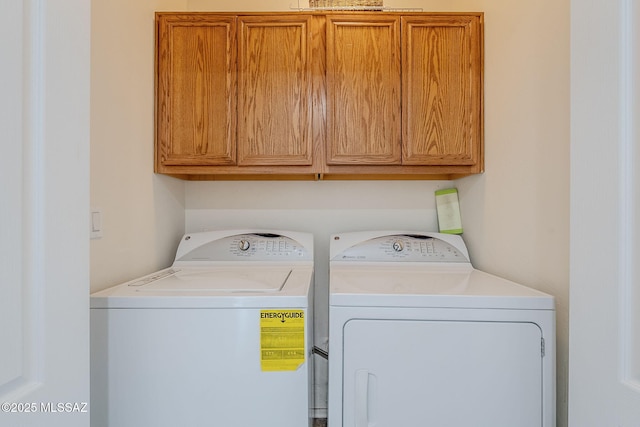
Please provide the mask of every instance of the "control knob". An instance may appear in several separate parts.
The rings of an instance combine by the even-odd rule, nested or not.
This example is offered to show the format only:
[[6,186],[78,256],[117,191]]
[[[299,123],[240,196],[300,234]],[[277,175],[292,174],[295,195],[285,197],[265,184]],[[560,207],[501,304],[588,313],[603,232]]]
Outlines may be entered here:
[[250,247],[250,242],[247,240],[243,240],[240,240],[238,244],[238,248],[242,251],[247,251]]
[[400,241],[395,241],[392,246],[395,252],[401,252],[404,248],[404,246],[402,242]]

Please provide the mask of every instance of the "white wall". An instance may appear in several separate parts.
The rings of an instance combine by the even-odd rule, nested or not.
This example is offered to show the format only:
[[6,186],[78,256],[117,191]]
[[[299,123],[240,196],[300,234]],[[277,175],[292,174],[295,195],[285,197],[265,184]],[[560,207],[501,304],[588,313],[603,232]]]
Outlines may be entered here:
[[4,403],[0,418],[1,426],[19,426],[83,427],[89,425],[88,413],[61,413],[54,417],[37,409],[49,402],[75,402],[79,405],[89,401],[89,318],[87,297],[89,273],[88,231],[89,173],[89,107],[90,83],[89,4],[82,0],[47,1],[3,0],[0,4],[0,25],[4,34],[0,41],[2,94],[0,98],[0,121],[2,153],[0,160],[0,200],[0,326],[0,402],[16,402],[18,411],[9,411]]
[[557,407],[559,427],[567,425],[567,395],[569,324],[569,7],[569,1],[488,1],[474,2],[470,0],[467,5],[474,3],[485,12],[485,175],[463,179],[458,182],[465,226],[465,239],[477,267],[555,295],[557,312]]
[[[448,182],[182,182],[152,175],[153,113],[153,10],[289,10],[297,1],[153,0],[94,0],[93,22],[92,157],[92,204],[102,207],[105,217],[105,238],[92,242],[92,286],[94,290],[168,264],[182,230],[194,231],[203,227],[268,226],[305,229],[315,232],[317,257],[326,257],[327,236],[337,231],[400,226],[434,229],[433,191]],[[460,191],[465,237],[476,266],[555,295],[558,311],[558,427],[566,426],[568,336],[569,202],[569,0],[431,0],[385,0],[387,7],[420,7],[430,11],[485,11],[485,173],[454,182]],[[319,294],[326,292],[326,276],[321,272],[316,279]]]

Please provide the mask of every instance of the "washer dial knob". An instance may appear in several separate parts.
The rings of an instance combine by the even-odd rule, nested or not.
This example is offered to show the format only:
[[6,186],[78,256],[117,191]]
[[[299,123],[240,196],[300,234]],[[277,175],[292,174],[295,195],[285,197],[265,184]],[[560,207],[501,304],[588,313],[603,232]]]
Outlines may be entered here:
[[395,241],[392,246],[395,252],[401,252],[404,248],[404,246],[402,242],[400,241]]
[[250,247],[251,246],[249,241],[247,240],[240,240],[238,244],[238,248],[242,251],[247,251]]

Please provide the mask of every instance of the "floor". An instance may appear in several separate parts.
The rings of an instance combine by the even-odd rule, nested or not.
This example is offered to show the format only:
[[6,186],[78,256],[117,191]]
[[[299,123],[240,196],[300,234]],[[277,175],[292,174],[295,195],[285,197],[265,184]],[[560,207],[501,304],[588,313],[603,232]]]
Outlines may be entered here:
[[323,419],[316,418],[313,423],[313,427],[327,427],[327,419],[325,418],[321,418]]

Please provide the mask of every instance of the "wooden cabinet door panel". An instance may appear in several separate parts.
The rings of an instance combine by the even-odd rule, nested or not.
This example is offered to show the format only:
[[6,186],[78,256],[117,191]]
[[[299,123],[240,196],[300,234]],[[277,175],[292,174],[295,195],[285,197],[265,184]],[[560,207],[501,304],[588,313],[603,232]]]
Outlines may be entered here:
[[161,166],[178,165],[207,165],[234,164],[236,157],[236,139],[235,104],[236,94],[235,39],[236,25],[234,16],[222,16],[208,17],[204,15],[184,14],[168,14],[158,16],[158,29],[157,134],[157,161]]
[[363,15],[327,15],[327,163],[331,165],[350,164],[399,164],[401,160],[400,57],[400,18],[396,16]]
[[238,66],[240,71],[238,97],[238,164],[243,166],[256,165],[312,165],[312,125],[311,46],[310,37],[311,15],[297,15],[292,16],[243,16],[239,18],[239,43]]
[[402,17],[403,50],[403,165],[475,165],[479,160],[482,128],[481,119],[481,30],[478,16],[453,16],[441,17]]

